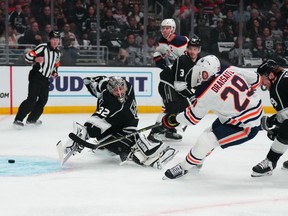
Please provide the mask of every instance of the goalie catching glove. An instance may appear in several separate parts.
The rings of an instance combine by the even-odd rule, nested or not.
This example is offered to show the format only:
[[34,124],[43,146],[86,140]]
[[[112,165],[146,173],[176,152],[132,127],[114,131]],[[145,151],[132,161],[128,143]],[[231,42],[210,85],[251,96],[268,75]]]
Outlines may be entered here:
[[170,129],[177,127],[179,124],[176,119],[176,116],[178,115],[174,114],[165,114],[167,115],[163,116],[162,120],[162,124],[165,128]]

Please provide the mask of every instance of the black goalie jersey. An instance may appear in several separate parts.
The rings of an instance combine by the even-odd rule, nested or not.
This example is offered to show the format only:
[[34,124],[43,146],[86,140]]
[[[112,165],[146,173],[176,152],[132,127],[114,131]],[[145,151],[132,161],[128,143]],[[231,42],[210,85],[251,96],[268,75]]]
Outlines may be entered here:
[[86,85],[91,94],[98,98],[97,103],[97,108],[95,113],[87,121],[99,129],[99,133],[97,136],[98,140],[108,136],[109,135],[117,133],[121,133],[126,130],[136,130],[139,120],[137,114],[137,107],[134,90],[130,83],[125,80],[127,88],[125,98],[125,102],[122,103],[118,101],[118,99],[108,91],[107,87],[107,83],[110,78],[103,76],[99,76],[91,79],[93,80],[90,84]]

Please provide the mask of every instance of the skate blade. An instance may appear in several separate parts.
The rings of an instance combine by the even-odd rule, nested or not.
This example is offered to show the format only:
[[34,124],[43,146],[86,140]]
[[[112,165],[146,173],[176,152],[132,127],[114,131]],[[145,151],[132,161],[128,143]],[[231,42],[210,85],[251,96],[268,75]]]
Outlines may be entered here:
[[258,177],[271,176],[272,175],[272,171],[270,171],[265,173],[261,173],[253,172],[251,175],[251,177]]

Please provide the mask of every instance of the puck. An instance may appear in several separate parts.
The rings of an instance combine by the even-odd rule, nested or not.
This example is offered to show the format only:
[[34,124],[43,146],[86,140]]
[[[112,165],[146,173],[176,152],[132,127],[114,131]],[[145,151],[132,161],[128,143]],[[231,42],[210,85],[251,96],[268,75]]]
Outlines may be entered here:
[[15,160],[14,159],[10,159],[9,158],[8,163],[15,163]]

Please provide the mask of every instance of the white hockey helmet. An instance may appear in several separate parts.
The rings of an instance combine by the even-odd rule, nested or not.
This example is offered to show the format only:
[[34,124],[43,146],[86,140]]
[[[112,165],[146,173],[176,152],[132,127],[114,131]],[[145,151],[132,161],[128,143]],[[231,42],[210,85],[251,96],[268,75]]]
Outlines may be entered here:
[[214,55],[210,55],[203,57],[197,61],[196,65],[193,68],[191,80],[191,86],[194,87],[195,87],[206,81],[212,76],[220,71],[220,67],[221,67],[219,59]]
[[176,30],[176,24],[174,20],[175,19],[170,18],[168,19],[164,19],[161,23],[161,30],[162,32],[162,28],[163,26],[167,26],[171,27],[171,33],[169,34],[174,34]]

